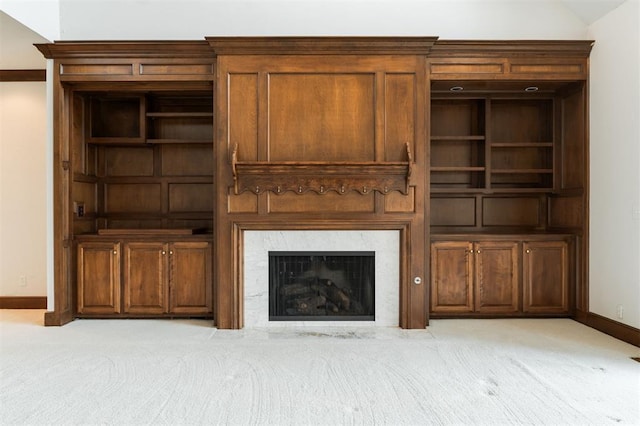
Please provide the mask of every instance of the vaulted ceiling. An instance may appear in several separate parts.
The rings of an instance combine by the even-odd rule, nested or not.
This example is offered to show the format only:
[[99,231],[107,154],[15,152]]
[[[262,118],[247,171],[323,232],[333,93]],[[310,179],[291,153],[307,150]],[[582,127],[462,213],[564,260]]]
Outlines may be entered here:
[[558,0],[566,7],[582,20],[585,24],[589,25],[605,15],[625,2],[625,0]]
[[[4,12],[0,10],[0,69],[41,67],[43,63],[43,59],[31,45],[33,43],[44,42],[48,41],[37,34],[38,28],[30,29],[11,17]],[[536,0],[543,1],[558,2],[568,9],[588,26],[619,6],[626,1],[637,1],[635,0]],[[488,2],[496,6],[496,0],[490,0]],[[423,0],[427,1],[439,1],[437,0]],[[536,1],[534,0],[521,0],[525,1]]]

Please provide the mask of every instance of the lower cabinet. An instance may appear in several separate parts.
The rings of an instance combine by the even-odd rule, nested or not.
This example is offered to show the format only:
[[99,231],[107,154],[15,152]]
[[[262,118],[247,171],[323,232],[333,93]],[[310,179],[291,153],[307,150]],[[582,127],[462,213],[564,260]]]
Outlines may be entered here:
[[569,297],[570,293],[569,278],[569,256],[567,243],[563,241],[536,241],[536,242],[523,242],[523,311],[527,313],[565,313],[569,311]]
[[77,306],[79,313],[108,314],[121,313],[120,247],[121,243],[105,242],[79,243],[77,251],[77,261],[78,265],[77,272],[78,281]]
[[497,240],[483,240],[478,241],[462,240],[451,240],[433,241],[431,245],[431,314],[451,316],[459,314],[463,315],[511,316],[527,314],[563,314],[569,312],[568,244],[565,240],[547,241]]
[[125,241],[115,243],[93,242],[82,242],[78,244],[78,314],[165,315],[205,315],[212,313],[212,300],[211,243],[202,241],[159,242],[155,241]]

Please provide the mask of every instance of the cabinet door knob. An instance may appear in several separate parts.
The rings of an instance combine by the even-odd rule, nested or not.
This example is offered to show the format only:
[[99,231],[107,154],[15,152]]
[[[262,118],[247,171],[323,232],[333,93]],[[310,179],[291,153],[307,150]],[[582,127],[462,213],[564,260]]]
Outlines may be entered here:
[[474,252],[474,250],[472,249],[468,251],[470,252],[469,253],[473,254]]
[[165,255],[166,253],[167,252],[163,250],[161,253],[163,254],[161,255]]
[[481,252],[478,248],[478,250],[476,250],[476,253],[480,253]]
[[173,255],[173,251],[170,251],[169,254],[172,255]]
[[117,251],[115,250],[113,250],[113,254],[117,254]]
[[527,248],[526,253],[530,253],[531,251],[532,250],[528,249]]

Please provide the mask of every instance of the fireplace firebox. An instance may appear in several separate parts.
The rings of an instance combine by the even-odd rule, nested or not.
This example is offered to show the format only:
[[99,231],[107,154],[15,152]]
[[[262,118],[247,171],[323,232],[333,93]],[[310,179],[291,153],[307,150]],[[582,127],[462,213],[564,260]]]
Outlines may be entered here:
[[375,317],[375,252],[341,252],[337,251],[325,252],[293,252],[269,251],[269,321],[373,321]]

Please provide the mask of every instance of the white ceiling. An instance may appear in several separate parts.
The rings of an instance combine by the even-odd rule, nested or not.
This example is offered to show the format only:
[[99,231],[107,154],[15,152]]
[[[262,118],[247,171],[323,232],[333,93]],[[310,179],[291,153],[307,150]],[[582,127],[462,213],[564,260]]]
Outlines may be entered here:
[[[44,68],[45,64],[43,56],[31,45],[35,43],[49,42],[36,32],[20,23],[4,12],[0,11],[0,69],[19,69]],[[557,2],[565,7],[580,19],[586,25],[590,25],[626,1],[639,1],[637,0],[518,0],[522,1],[546,1]]]
[[560,2],[582,20],[585,24],[589,25],[619,6],[627,0],[559,0]]

